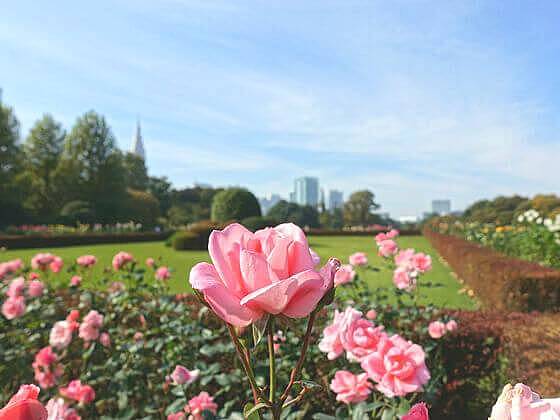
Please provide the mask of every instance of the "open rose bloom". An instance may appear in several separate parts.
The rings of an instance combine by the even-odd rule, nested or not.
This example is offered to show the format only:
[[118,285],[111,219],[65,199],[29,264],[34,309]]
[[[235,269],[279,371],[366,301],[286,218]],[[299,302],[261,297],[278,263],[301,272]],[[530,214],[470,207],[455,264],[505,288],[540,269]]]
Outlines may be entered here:
[[208,304],[221,319],[235,326],[247,326],[267,314],[281,314],[291,318],[302,318],[307,316],[314,310],[321,299],[333,286],[335,273],[340,264],[337,260],[332,259],[321,269],[317,271],[304,233],[299,227],[289,222],[272,228],[268,228],[252,233],[240,224],[231,224],[222,231],[212,231],[209,240],[209,251],[213,264],[199,263],[192,268],[190,275],[191,286],[201,293]]
[[543,399],[529,387],[523,384],[519,383],[512,387],[509,383],[504,387],[502,392],[492,409],[489,420],[560,420],[560,398],[552,399]]

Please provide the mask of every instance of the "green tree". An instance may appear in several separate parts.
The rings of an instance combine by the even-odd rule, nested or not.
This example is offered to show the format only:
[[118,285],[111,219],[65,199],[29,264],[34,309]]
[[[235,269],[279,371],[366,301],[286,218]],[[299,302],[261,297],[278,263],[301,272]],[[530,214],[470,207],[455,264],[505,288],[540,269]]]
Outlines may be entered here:
[[288,202],[284,200],[281,200],[269,209],[267,216],[274,219],[279,223],[291,222],[301,227],[319,227],[319,213],[313,206],[301,206],[295,203]]
[[248,190],[241,188],[228,188],[215,195],[212,203],[211,216],[212,220],[220,222],[225,222],[231,220],[241,221],[243,219],[253,216],[261,216],[260,206],[256,197]]
[[125,210],[125,216],[126,218],[135,222],[143,224],[145,226],[154,226],[159,215],[159,204],[156,198],[148,192],[128,189],[126,193]]
[[515,215],[528,203],[528,198],[515,195],[513,196],[499,196],[491,200],[481,200],[474,203],[465,210],[463,216],[467,221],[474,221],[482,223],[490,223],[507,224],[511,223]]
[[121,213],[126,195],[126,185],[122,154],[115,146],[115,139],[104,117],[91,110],[79,118],[66,138],[64,149],[57,172],[57,179],[65,196],[61,203],[78,200],[92,203],[93,211],[97,221],[107,223],[116,221]]
[[128,188],[143,191],[147,190],[149,185],[149,179],[144,159],[133,153],[125,153],[123,157],[123,164],[125,172],[125,182]]
[[172,195],[171,192],[171,184],[166,177],[148,177],[147,190],[159,201],[160,205],[160,214],[164,215],[167,214],[171,206]]
[[366,225],[372,223],[375,217],[373,212],[380,207],[375,201],[375,196],[370,190],[360,190],[362,191],[357,191],[351,194],[349,198],[344,205],[344,219],[347,224],[352,225]]
[[25,170],[30,182],[30,191],[26,200],[26,207],[44,222],[49,220],[60,205],[56,198],[54,176],[63,148],[65,134],[61,124],[57,123],[50,114],[46,114],[34,124],[24,144],[25,160]]

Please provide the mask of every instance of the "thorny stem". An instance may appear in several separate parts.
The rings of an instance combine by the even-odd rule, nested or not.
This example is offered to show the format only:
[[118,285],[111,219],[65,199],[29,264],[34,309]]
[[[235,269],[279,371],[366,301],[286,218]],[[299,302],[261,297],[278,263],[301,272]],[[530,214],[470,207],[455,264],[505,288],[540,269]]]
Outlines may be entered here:
[[234,327],[230,324],[226,323],[228,330],[233,342],[239,357],[243,365],[251,387],[255,404],[259,404],[259,389],[251,367],[248,359],[248,355],[246,355],[240,342]]

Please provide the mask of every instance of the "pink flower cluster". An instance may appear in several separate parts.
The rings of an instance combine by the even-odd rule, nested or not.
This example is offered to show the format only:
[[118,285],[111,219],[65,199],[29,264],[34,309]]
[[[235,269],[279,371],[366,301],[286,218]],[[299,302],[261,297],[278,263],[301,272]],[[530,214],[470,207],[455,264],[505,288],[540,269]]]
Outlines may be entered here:
[[15,273],[23,268],[23,263],[21,259],[15,259],[6,262],[0,263],[0,280],[10,274],[14,274]]
[[119,251],[113,258],[112,261],[112,265],[115,270],[120,270],[126,265],[134,261],[132,254],[123,251]]
[[46,271],[48,269],[55,273],[60,272],[64,264],[62,258],[58,256],[54,255],[50,253],[38,253],[33,257],[31,261],[31,265],[34,270],[38,269],[42,271]]
[[51,347],[49,346],[43,348],[36,354],[32,366],[34,370],[34,377],[38,384],[43,388],[50,388],[56,385],[58,378],[62,375],[63,371],[62,365],[58,363],[58,357]]
[[155,278],[158,280],[163,281],[167,280],[171,277],[171,273],[167,266],[161,266],[156,270],[155,274]]
[[100,334],[100,329],[103,323],[104,317],[95,310],[91,310],[83,319],[79,327],[79,337],[87,342],[96,340]]
[[[323,337],[319,344],[319,349],[326,353],[330,360],[337,358],[344,352],[350,361],[359,361],[368,378],[376,382],[376,389],[390,397],[397,396],[403,396],[411,392],[421,391],[422,387],[429,379],[430,375],[425,363],[425,354],[421,346],[405,340],[397,335],[387,336],[382,326],[376,326],[370,320],[363,318],[362,313],[350,307],[343,312],[335,312],[333,323],[326,327],[323,332]],[[344,402],[352,400],[351,394],[356,393],[355,398],[360,399],[367,390],[362,386],[363,376],[350,379],[347,372],[332,381],[331,388],[336,392],[345,394],[339,400]],[[344,388],[345,384],[349,387]]]
[[414,289],[419,275],[431,270],[432,266],[431,257],[421,252],[417,253],[412,249],[405,249],[407,250],[402,250],[396,255],[394,260],[397,268],[395,270],[393,276],[393,282],[397,288],[409,290]]
[[69,404],[61,397],[51,399],[47,402],[46,409],[48,413],[48,420],[82,420],[75,409],[71,408]]
[[57,321],[53,326],[50,332],[49,339],[50,346],[59,350],[63,350],[69,346],[73,337],[73,333],[78,330],[78,336],[88,343],[99,338],[102,345],[106,347],[110,347],[110,338],[107,333],[100,334],[100,329],[102,326],[104,317],[95,310],[91,310],[83,319],[81,323],[78,322],[80,315],[78,310],[72,310],[65,320]]
[[343,264],[336,273],[334,278],[334,282],[335,286],[337,286],[348,283],[354,280],[356,273],[353,268],[352,264]]
[[451,332],[457,330],[457,323],[455,320],[451,320],[446,323],[439,321],[434,321],[429,324],[428,328],[428,332],[431,338],[438,339],[445,335],[447,332]]
[[95,256],[91,255],[84,255],[82,256],[81,256],[76,259],[76,263],[80,266],[85,268],[89,268],[97,263],[97,259]]
[[357,252],[349,256],[349,264],[355,267],[360,266],[366,266],[368,263],[367,255],[363,252]]
[[72,380],[67,387],[62,387],[58,390],[63,397],[74,400],[81,404],[88,404],[92,402],[95,398],[95,392],[93,388],[88,385],[82,384],[80,380]]
[[1,310],[4,317],[9,320],[17,318],[23,315],[26,311],[25,290],[27,286],[27,295],[33,299],[42,295],[44,290],[44,284],[38,280],[32,280],[27,283],[23,277],[17,277],[9,283],[6,293],[7,298],[2,305],[2,309]]
[[218,407],[211,396],[206,392],[201,392],[200,394],[192,398],[184,408],[184,411],[168,415],[167,420],[185,420],[185,413],[189,414],[188,420],[203,420],[204,416],[204,411],[208,411],[216,415]]
[[375,236],[375,240],[378,247],[378,255],[384,258],[388,258],[396,254],[398,250],[398,245],[394,240],[399,234],[399,230],[393,229],[386,233],[380,233]]

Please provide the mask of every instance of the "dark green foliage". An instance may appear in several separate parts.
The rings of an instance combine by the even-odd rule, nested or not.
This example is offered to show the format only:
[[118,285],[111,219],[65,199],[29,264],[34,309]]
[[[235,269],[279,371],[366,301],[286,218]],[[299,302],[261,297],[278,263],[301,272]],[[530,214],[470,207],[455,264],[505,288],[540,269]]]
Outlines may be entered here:
[[123,162],[126,186],[131,189],[143,191],[147,189],[149,184],[149,179],[144,159],[132,153],[125,153],[123,157]]
[[319,215],[317,210],[310,206],[301,206],[295,203],[288,202],[284,200],[282,200],[269,209],[267,216],[275,220],[279,223],[291,222],[303,227],[313,227],[311,228],[319,227]]
[[528,198],[515,195],[510,197],[500,196],[492,200],[482,200],[474,203],[465,210],[463,216],[467,221],[474,221],[482,223],[488,223],[507,224],[511,223],[518,208],[522,208],[524,204],[528,202]]
[[154,226],[159,215],[159,204],[156,198],[148,192],[135,190],[129,188],[126,193],[126,200],[124,204],[124,211],[121,220],[131,220],[142,224],[146,226]]
[[261,216],[260,206],[256,197],[248,190],[241,188],[230,188],[220,192],[214,196],[212,203],[211,218],[216,221],[223,222],[235,220],[239,221],[251,216]]
[[85,201],[76,200],[67,203],[63,206],[60,212],[61,220],[68,224],[85,223],[93,223],[95,220],[95,216],[91,204]]
[[272,227],[277,224],[276,219],[269,217],[264,217],[255,216],[246,218],[241,221],[241,224],[250,230],[254,232],[258,230],[263,229],[267,227]]
[[177,232],[170,238],[171,246],[176,250],[204,250],[204,245],[201,240],[201,235],[194,232],[186,231],[180,231],[182,232]]
[[380,222],[380,217],[372,213],[381,206],[375,202],[375,196],[370,190],[363,190],[352,193],[344,205],[344,220],[347,225],[366,225]]

